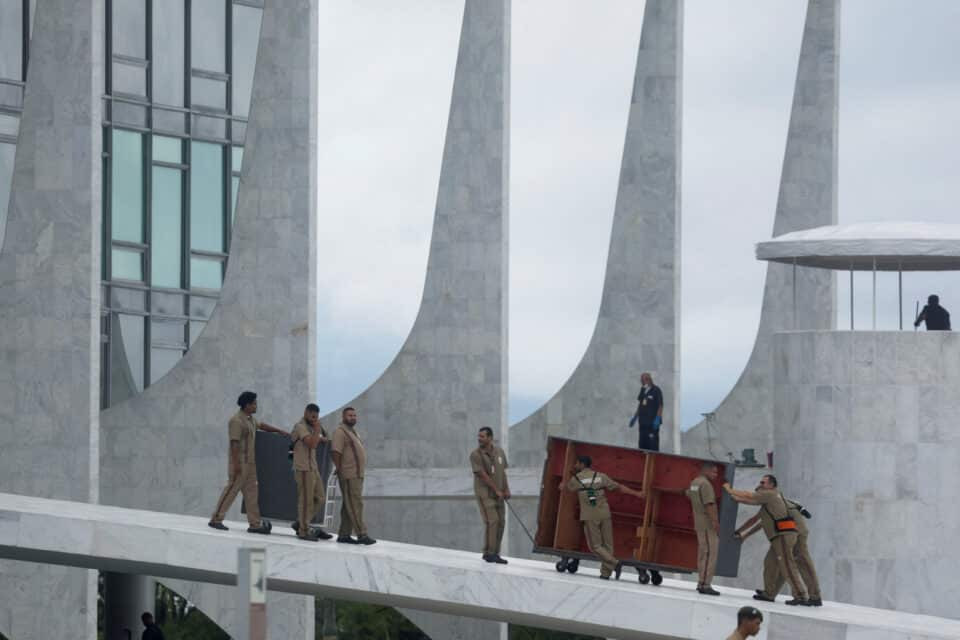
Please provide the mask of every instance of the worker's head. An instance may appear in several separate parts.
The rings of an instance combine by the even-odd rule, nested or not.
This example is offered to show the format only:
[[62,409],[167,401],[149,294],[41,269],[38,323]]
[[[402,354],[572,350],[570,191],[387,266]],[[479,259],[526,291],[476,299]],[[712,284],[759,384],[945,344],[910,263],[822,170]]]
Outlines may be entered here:
[[718,469],[716,464],[712,462],[704,462],[701,466],[701,473],[706,477],[711,480],[715,480],[718,476]]
[[643,386],[649,386],[653,384],[652,376],[649,372],[645,372],[641,374],[640,379]]
[[257,410],[257,394],[251,391],[243,391],[238,398],[237,403],[241,410],[249,415],[255,413]]
[[304,413],[304,418],[307,423],[313,425],[318,421],[319,417],[319,406],[313,403],[309,403],[305,408]]
[[491,427],[487,426],[484,426],[479,429],[477,437],[479,446],[482,447],[486,447],[493,443],[493,432]]
[[767,474],[762,477],[760,481],[759,488],[764,489],[776,489],[778,485],[777,477],[771,474]]
[[739,609],[737,616],[737,628],[740,633],[746,637],[755,636],[759,633],[763,618],[762,614],[757,608],[750,606],[746,606]]
[[936,306],[939,305],[939,296],[935,294],[931,294],[928,298],[928,304],[932,306]]
[[148,627],[154,623],[153,615],[149,612],[143,612],[141,616],[141,620],[145,627]]
[[587,468],[592,468],[592,458],[587,455],[577,456],[577,459],[574,464],[574,470],[579,473],[581,471]]
[[342,412],[342,423],[348,426],[352,426],[356,425],[357,421],[357,413],[354,407],[345,407]]

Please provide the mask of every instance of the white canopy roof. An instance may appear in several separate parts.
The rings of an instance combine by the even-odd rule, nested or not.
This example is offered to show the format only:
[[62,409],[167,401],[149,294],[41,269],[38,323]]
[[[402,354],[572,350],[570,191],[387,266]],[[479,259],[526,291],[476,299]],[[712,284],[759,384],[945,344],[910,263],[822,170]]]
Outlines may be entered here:
[[756,245],[756,259],[838,270],[874,270],[874,260],[878,271],[927,271],[960,270],[960,224],[911,222],[876,222],[825,226],[784,234]]

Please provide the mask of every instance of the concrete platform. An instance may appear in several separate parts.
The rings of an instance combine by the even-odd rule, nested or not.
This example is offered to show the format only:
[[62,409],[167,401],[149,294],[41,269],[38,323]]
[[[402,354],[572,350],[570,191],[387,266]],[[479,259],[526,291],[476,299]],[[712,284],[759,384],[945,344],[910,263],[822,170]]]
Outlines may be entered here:
[[[574,575],[556,573],[552,562],[514,559],[506,566],[484,564],[477,553],[425,547],[382,541],[371,547],[346,546],[332,542],[307,543],[278,525],[270,537],[245,533],[246,524],[231,522],[229,533],[208,529],[205,518],[38,498],[0,493],[0,557],[5,558],[229,584],[236,582],[237,551],[243,547],[267,547],[269,589],[282,592],[314,594],[617,638],[710,640],[725,636],[734,628],[736,609],[746,604],[757,604],[745,590],[725,589],[722,597],[699,596],[688,582],[666,579],[661,587],[640,585],[628,569],[621,582],[603,582],[589,569]],[[814,638],[821,640],[924,640],[960,638],[960,621],[828,602],[823,608],[792,608],[779,603],[760,607],[766,616],[761,639]]]

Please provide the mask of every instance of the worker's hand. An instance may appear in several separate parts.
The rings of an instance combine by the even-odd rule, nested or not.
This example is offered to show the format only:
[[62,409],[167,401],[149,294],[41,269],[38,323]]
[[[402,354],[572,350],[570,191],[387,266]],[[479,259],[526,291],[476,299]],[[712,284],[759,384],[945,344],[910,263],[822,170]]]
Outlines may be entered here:
[[630,420],[628,424],[628,428],[633,428],[635,425],[638,419],[638,415],[634,414]]
[[503,495],[503,499],[505,500],[509,500],[512,496],[511,492],[510,492],[509,488],[504,490]]
[[653,426],[654,431],[658,431],[662,423],[662,419],[659,415],[654,418],[654,419],[652,423],[652,428]]
[[732,487],[731,486],[729,482],[724,482],[722,486],[722,488],[728,492],[730,491]]
[[496,493],[497,497],[502,500],[503,498],[504,500],[504,492],[499,490],[497,490]]
[[742,541],[743,539],[741,532],[737,531],[735,531],[732,535],[732,536],[735,540]]

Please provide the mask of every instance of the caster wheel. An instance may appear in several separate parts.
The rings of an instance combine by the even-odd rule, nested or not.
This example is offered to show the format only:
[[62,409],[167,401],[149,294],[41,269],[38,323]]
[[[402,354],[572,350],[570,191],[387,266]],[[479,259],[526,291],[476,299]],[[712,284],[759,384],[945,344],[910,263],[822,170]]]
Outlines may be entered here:
[[567,571],[572,574],[576,573],[579,567],[579,559],[575,558],[569,561],[566,568]]
[[650,580],[650,576],[646,571],[641,569],[638,574],[638,580],[640,584],[648,584]]
[[663,581],[663,577],[659,572],[655,571],[651,571],[651,583],[656,586],[661,585]]
[[561,558],[555,565],[556,570],[562,573],[567,569],[568,563],[567,558]]

